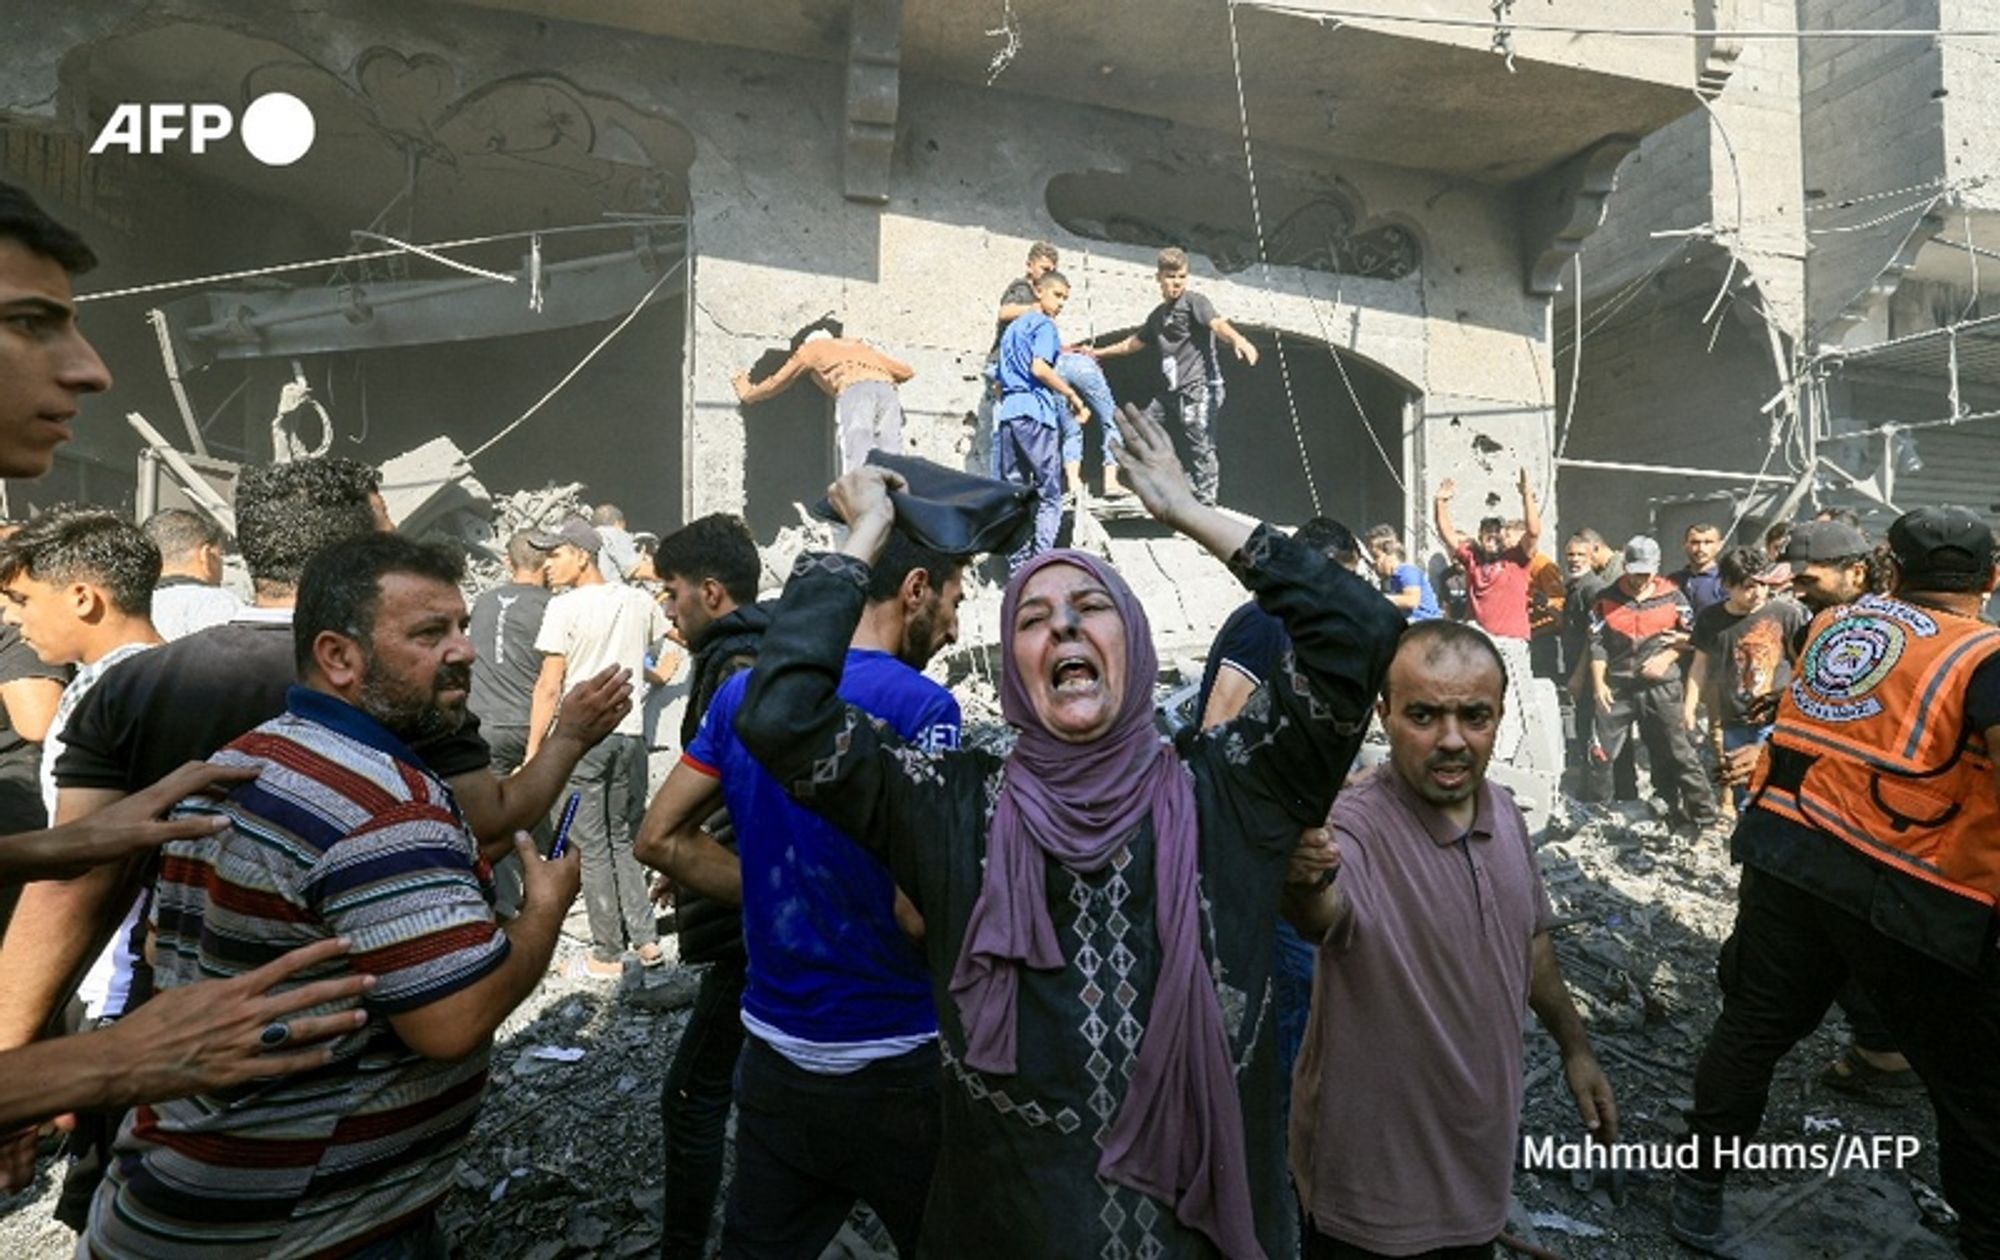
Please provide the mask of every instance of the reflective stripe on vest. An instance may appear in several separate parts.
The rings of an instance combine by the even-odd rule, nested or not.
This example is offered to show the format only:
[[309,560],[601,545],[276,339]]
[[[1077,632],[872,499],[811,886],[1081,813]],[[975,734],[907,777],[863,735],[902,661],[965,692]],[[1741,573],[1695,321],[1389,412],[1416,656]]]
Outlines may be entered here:
[[1815,619],[1792,684],[1781,697],[1771,749],[1796,754],[1785,782],[1771,783],[1774,757],[1763,758],[1752,786],[1758,806],[1833,835],[1870,857],[1926,882],[1992,906],[2000,899],[2000,801],[1983,732],[1967,731],[1966,692],[1974,670],[2000,652],[2000,629],[1881,596],[1868,596],[1850,606],[1828,610]]

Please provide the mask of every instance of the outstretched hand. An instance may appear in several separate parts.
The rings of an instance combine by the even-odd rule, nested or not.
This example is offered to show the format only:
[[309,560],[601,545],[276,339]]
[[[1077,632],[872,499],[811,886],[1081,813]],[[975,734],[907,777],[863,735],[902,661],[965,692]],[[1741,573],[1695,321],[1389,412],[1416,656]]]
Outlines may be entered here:
[[[356,972],[273,991],[302,972],[345,955],[350,947],[345,939],[331,939],[298,948],[253,971],[228,980],[204,981],[163,991],[106,1030],[105,1036],[124,1042],[118,1053],[125,1072],[120,1103],[154,1102],[223,1088],[246,1081],[321,1067],[334,1057],[328,1041],[357,1031],[367,1023],[367,1011],[359,1007],[297,1019],[301,1012],[362,996],[376,985],[376,976]],[[275,1051],[269,1040],[270,1028],[283,1023],[286,1034]]]
[[[58,1130],[74,1128],[73,1107],[124,1107],[210,1092],[248,1081],[323,1067],[333,1059],[332,1040],[359,1031],[369,1016],[362,1007],[309,1016],[304,1012],[360,998],[377,984],[374,975],[356,972],[273,991],[307,970],[341,957],[350,949],[346,939],[330,939],[296,949],[247,974],[227,980],[209,980],[162,991],[108,1028],[64,1039],[59,1050],[70,1062],[87,1065],[42,1099],[50,1111],[63,1110],[51,1123]],[[42,1127],[32,1114],[10,1111],[3,1119],[10,1128],[0,1135],[0,1194],[21,1188],[32,1178],[36,1147]],[[52,1042],[9,1053],[25,1057],[55,1052]]]
[[562,701],[550,738],[574,738],[586,749],[593,747],[614,731],[632,708],[633,685],[631,671],[625,667],[613,665],[578,683]]
[[1169,436],[1161,426],[1130,402],[1119,408],[1116,417],[1122,441],[1115,454],[1127,485],[1134,491],[1149,514],[1166,524],[1175,525],[1198,502]]
[[254,779],[258,773],[253,767],[225,766],[191,761],[144,789],[87,816],[57,828],[0,838],[0,874],[21,879],[69,878],[95,866],[132,857],[172,841],[203,838],[225,828],[228,820],[214,815],[197,815],[162,822],[159,817],[187,798],[202,795],[220,796],[233,786]]

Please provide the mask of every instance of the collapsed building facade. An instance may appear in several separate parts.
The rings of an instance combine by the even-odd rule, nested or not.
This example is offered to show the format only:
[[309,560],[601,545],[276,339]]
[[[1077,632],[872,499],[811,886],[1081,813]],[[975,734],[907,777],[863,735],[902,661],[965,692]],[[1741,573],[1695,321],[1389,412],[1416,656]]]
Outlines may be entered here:
[[1565,291],[1556,314],[1560,485],[1569,522],[1595,524],[1613,538],[1651,527],[1670,542],[1695,519],[1757,528],[1823,506],[1852,508],[1880,528],[1900,509],[1947,501],[1992,513],[2000,464],[2000,323],[2000,157],[1985,136],[2000,107],[1993,71],[2000,40],[1969,33],[2000,27],[2000,5],[1988,0],[1928,0],[1896,5],[1858,0],[1755,0],[1738,5],[1737,25],[1758,35],[1722,41],[1717,53],[1734,64],[1727,92],[1641,141],[1622,169],[1608,221],[1583,250],[1581,307]]
[[[916,452],[962,460],[997,295],[1036,238],[1057,243],[1074,290],[1064,332],[1103,339],[1137,327],[1154,301],[1152,254],[1175,242],[1194,256],[1194,280],[1265,352],[1258,369],[1233,366],[1220,440],[1227,502],[1287,522],[1324,510],[1349,521],[1418,523],[1426,484],[1455,473],[1474,505],[1507,503],[1518,466],[1546,490],[1555,405],[1549,306],[1568,259],[1599,221],[1617,158],[1727,78],[1713,38],[1719,5],[1635,1],[1621,17],[1689,31],[1686,39],[1607,44],[1494,26],[1484,3],[1360,4],[1388,18],[1329,17],[1323,4],[886,0],[649,5],[610,0],[257,6],[220,0],[107,0],[18,13],[0,67],[0,171],[85,229],[107,262],[84,283],[86,324],[120,381],[87,409],[55,477],[16,498],[135,498],[141,436],[120,417],[133,410],[192,461],[264,461],[285,445],[381,460],[446,436],[494,489],[575,480],[654,529],[712,509],[741,509],[766,537],[823,487],[834,467],[827,402],[809,389],[745,411],[728,382],[828,312],[918,369],[903,395]],[[232,141],[197,152],[88,152],[121,104],[217,101],[236,109],[273,90],[298,95],[318,122],[312,150],[290,167],[264,167]],[[1596,6],[1563,0],[1536,8],[1537,21],[1588,20]],[[1123,362],[1112,384],[1136,392],[1144,365]],[[1392,18],[1486,19],[1440,26]]]

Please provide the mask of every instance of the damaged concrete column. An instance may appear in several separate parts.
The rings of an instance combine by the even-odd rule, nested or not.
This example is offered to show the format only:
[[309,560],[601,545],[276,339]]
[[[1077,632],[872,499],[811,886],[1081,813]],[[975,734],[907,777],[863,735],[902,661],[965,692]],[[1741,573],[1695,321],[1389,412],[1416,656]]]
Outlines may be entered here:
[[850,12],[845,99],[845,146],[843,158],[844,193],[849,199],[880,204],[889,199],[889,180],[899,103],[902,0],[853,0]]

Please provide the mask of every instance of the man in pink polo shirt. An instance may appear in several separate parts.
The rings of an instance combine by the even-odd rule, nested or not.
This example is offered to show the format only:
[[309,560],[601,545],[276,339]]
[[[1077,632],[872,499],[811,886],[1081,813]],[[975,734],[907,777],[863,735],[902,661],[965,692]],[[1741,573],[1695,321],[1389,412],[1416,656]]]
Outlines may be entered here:
[[1404,632],[1378,707],[1390,740],[1390,765],[1339,795],[1327,828],[1305,834],[1285,890],[1283,911],[1303,936],[1320,942],[1311,1015],[1293,1080],[1289,1162],[1295,1187],[1311,1225],[1302,1248],[1306,1260],[1362,1260],[1382,1256],[1461,1260],[1489,1257],[1505,1222],[1516,1152],[1523,1087],[1523,1007],[1531,1008],[1558,1045],[1568,1086],[1591,1137],[1612,1142],[1617,1126],[1615,1099],[1567,991],[1550,937],[1551,909],[1537,872],[1522,813],[1508,794],[1484,782],[1505,695],[1505,665],[1489,639],[1460,622],[1415,622]]
[[1531,636],[1529,601],[1530,569],[1541,530],[1539,510],[1526,469],[1521,469],[1518,482],[1522,508],[1520,540],[1510,545],[1505,542],[1506,522],[1496,514],[1482,517],[1476,537],[1468,538],[1454,529],[1449,504],[1455,493],[1455,483],[1450,477],[1440,483],[1434,496],[1434,522],[1447,553],[1465,571],[1467,599],[1472,618],[1493,636],[1525,640]]

